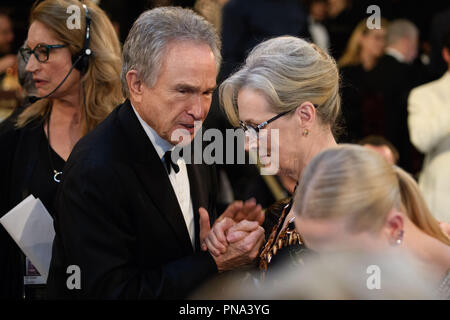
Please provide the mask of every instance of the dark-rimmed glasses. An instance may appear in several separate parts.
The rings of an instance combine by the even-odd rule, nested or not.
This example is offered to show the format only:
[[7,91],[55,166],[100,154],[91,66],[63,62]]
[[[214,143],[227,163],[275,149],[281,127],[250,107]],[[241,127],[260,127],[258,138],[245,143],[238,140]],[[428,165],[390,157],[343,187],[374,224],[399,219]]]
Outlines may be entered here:
[[32,53],[40,63],[44,63],[44,62],[48,61],[50,52],[53,49],[67,47],[64,44],[58,45],[38,44],[34,49],[32,49],[25,47],[20,48],[19,50],[22,57],[25,62],[28,63],[29,59],[31,56]]
[[[286,111],[279,114],[266,121],[265,121],[258,125],[257,126],[253,126],[249,124],[244,123],[243,121],[239,121],[240,126],[244,131],[245,132],[251,133],[258,134],[260,130],[267,126],[270,123],[287,114],[295,110],[295,109],[287,111]],[[315,104],[312,105],[316,108],[319,107]]]

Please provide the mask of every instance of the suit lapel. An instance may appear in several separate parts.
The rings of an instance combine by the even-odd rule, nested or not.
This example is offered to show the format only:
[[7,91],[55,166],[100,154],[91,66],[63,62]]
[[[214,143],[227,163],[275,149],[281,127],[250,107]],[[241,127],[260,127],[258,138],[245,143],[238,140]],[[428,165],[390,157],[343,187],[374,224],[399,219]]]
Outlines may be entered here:
[[182,247],[189,252],[193,251],[191,242],[181,209],[165,168],[155,149],[138,120],[128,99],[119,112],[119,117],[124,131],[130,144],[130,153],[131,164],[134,168],[145,190],[150,197],[162,216],[165,218],[172,228]]

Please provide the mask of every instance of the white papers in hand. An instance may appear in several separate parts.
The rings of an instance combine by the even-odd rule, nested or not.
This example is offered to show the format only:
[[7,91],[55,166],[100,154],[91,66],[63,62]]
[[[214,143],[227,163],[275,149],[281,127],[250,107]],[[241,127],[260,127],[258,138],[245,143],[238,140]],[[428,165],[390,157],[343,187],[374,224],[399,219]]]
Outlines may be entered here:
[[51,259],[53,238],[55,234],[53,226],[53,220],[41,201],[30,195],[0,219],[0,222],[24,253],[28,257],[44,279],[47,279]]

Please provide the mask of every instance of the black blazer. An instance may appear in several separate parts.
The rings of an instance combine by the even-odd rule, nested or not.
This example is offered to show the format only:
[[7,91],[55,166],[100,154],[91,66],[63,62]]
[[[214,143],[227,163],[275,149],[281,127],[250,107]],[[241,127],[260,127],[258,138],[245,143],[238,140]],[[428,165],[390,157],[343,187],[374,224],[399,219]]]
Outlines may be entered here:
[[374,96],[378,97],[378,107],[383,109],[384,115],[385,129],[384,136],[398,149],[400,156],[398,165],[410,172],[414,173],[415,169],[412,162],[413,148],[410,142],[407,120],[408,116],[407,107],[407,101],[410,90],[414,87],[421,84],[421,79],[422,75],[419,67],[399,62],[393,57],[386,54],[380,58],[376,66],[370,73],[368,85],[371,89]]
[[[218,271],[211,254],[199,250],[198,208],[202,206],[208,209],[211,221],[215,220],[216,177],[214,167],[205,165],[187,165],[195,219],[196,251],[192,247],[182,213],[164,166],[127,100],[113,111],[97,128],[80,140],[70,155],[63,174],[61,186],[55,203],[56,211],[54,223],[56,234],[53,246],[53,253],[48,282],[48,293],[50,298],[124,298],[171,299],[184,298],[199,284]],[[81,271],[81,289],[68,290],[66,283],[69,276],[66,271],[69,265],[78,265]]]
[[[17,108],[11,116],[0,124],[0,218],[29,195],[30,193],[29,187],[30,181],[39,158],[38,148],[41,142],[42,134],[41,135],[43,119],[39,118],[31,122],[24,127],[19,129],[15,128],[15,124],[17,117],[23,110],[23,108]],[[7,232],[1,224],[0,226],[0,299],[22,299],[24,292],[23,280],[24,272],[24,257],[21,250]]]

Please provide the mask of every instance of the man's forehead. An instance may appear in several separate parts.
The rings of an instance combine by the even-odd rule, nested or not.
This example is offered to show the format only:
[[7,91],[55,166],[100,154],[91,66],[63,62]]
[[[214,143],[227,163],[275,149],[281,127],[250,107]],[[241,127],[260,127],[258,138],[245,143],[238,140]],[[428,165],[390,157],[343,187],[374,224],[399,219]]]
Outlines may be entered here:
[[193,60],[192,62],[198,64],[204,63],[215,62],[215,57],[213,52],[209,45],[205,43],[201,42],[191,42],[180,40],[173,40],[168,43],[164,49],[162,63],[169,61],[177,63],[182,65],[186,63],[186,61]]
[[161,63],[160,76],[172,77],[176,82],[176,84],[183,84],[193,86],[204,86],[206,81],[208,86],[215,87],[216,83],[217,71],[216,63],[213,54],[208,45],[187,44],[183,43],[174,43],[168,48],[163,56]]

